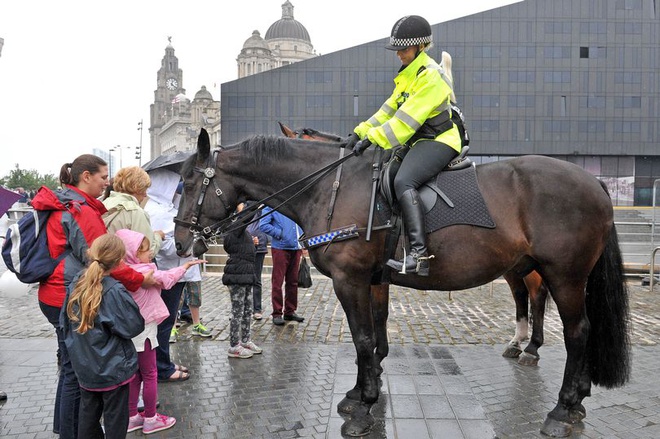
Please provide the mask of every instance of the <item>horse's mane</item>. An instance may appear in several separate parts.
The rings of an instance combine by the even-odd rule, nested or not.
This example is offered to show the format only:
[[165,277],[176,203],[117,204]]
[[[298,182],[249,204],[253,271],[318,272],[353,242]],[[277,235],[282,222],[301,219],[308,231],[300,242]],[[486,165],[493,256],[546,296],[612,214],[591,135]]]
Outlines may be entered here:
[[[299,155],[300,152],[296,146],[315,144],[314,145],[337,149],[337,144],[333,142],[329,142],[301,139],[296,139],[270,135],[254,135],[239,143],[221,148],[226,151],[239,151],[243,158],[252,162],[257,165],[269,164],[275,161],[281,161]],[[195,155],[186,160],[182,166],[181,171],[181,175],[188,175],[193,171],[195,160]]]
[[288,158],[294,156],[295,151],[291,144],[291,139],[283,137],[277,136],[255,135],[239,143],[232,148],[240,149],[244,157],[250,158],[258,165],[266,164]]
[[337,149],[338,144],[334,142],[322,141],[306,139],[290,138],[271,135],[256,135],[226,149],[240,149],[243,156],[247,159],[252,160],[256,165],[268,164],[276,161],[280,161],[299,156],[302,148],[314,146],[319,147]]

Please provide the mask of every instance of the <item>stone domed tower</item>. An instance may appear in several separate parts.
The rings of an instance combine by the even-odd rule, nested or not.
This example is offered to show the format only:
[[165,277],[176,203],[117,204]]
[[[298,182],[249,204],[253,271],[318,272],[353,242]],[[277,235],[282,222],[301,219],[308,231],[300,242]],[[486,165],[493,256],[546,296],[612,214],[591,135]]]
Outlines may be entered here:
[[238,77],[240,78],[264,71],[269,70],[277,65],[267,42],[261,36],[258,30],[254,30],[251,37],[246,40],[240,53],[237,58],[238,66]]
[[272,24],[265,34],[265,38],[261,38],[260,33],[255,30],[250,38],[244,43],[243,48],[237,59],[238,65],[238,74],[239,78],[311,58],[316,56],[309,34],[304,25],[294,19],[293,11],[294,7],[290,1],[286,0],[282,7],[282,18]]

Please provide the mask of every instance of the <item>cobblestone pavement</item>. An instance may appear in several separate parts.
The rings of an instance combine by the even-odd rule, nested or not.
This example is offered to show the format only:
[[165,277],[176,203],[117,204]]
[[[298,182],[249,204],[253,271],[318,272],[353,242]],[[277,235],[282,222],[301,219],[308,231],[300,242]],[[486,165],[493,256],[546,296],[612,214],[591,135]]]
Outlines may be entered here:
[[[392,351],[384,363],[382,396],[371,412],[377,421],[369,438],[517,438],[540,437],[539,427],[556,402],[565,360],[560,323],[554,306],[546,313],[545,336],[539,367],[524,367],[500,355],[514,331],[514,304],[506,283],[497,282],[461,292],[424,292],[393,286],[388,329]],[[264,348],[264,354],[247,360],[228,359],[226,355],[230,308],[229,294],[216,275],[204,277],[202,317],[213,333],[211,340],[191,336],[189,325],[183,325],[178,343],[171,345],[174,360],[190,367],[194,373],[188,382],[159,384],[161,411],[178,419],[177,426],[154,436],[178,438],[205,437],[234,438],[339,438],[345,419],[337,414],[336,405],[356,381],[355,355],[348,326],[328,279],[318,278],[311,289],[300,291],[298,313],[307,319],[301,324],[289,322],[283,327],[275,327],[267,317],[253,325],[253,340]],[[54,438],[50,427],[56,381],[54,332],[38,309],[35,290],[12,300],[0,296],[0,389],[10,394],[7,402],[0,406],[0,437],[23,438]],[[633,370],[631,382],[623,388],[610,390],[594,387],[592,397],[585,399],[587,418],[576,427],[573,437],[592,438],[660,438],[660,384],[657,379],[657,363],[660,356],[660,288],[652,293],[637,280],[629,283],[633,328]],[[268,295],[264,296],[264,312],[269,313]]]

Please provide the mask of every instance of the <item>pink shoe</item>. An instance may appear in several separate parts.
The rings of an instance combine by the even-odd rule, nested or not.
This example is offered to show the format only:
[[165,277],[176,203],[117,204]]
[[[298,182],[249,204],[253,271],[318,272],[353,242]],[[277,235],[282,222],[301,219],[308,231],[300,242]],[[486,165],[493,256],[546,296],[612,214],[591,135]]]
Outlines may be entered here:
[[143,431],[144,434],[149,434],[157,432],[168,429],[175,425],[176,419],[173,417],[166,416],[161,414],[157,414],[152,418],[144,418]]
[[129,422],[127,432],[131,432],[142,429],[143,428],[144,420],[144,416],[140,413],[137,414],[129,418]]

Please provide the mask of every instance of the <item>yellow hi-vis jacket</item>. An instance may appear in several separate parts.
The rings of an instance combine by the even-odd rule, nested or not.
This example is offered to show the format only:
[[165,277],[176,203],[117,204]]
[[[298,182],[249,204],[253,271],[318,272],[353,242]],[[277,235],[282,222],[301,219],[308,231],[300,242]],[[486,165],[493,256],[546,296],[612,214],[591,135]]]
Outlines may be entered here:
[[[358,125],[354,131],[362,139],[367,138],[373,143],[385,149],[389,149],[404,144],[418,131],[425,121],[445,111],[451,112],[450,104],[452,93],[452,89],[447,80],[443,79],[443,70],[426,52],[422,52],[394,78],[395,87],[392,94],[372,117]],[[461,139],[457,126],[453,123],[450,129],[437,135],[434,140],[446,144],[460,153],[461,149]]]

